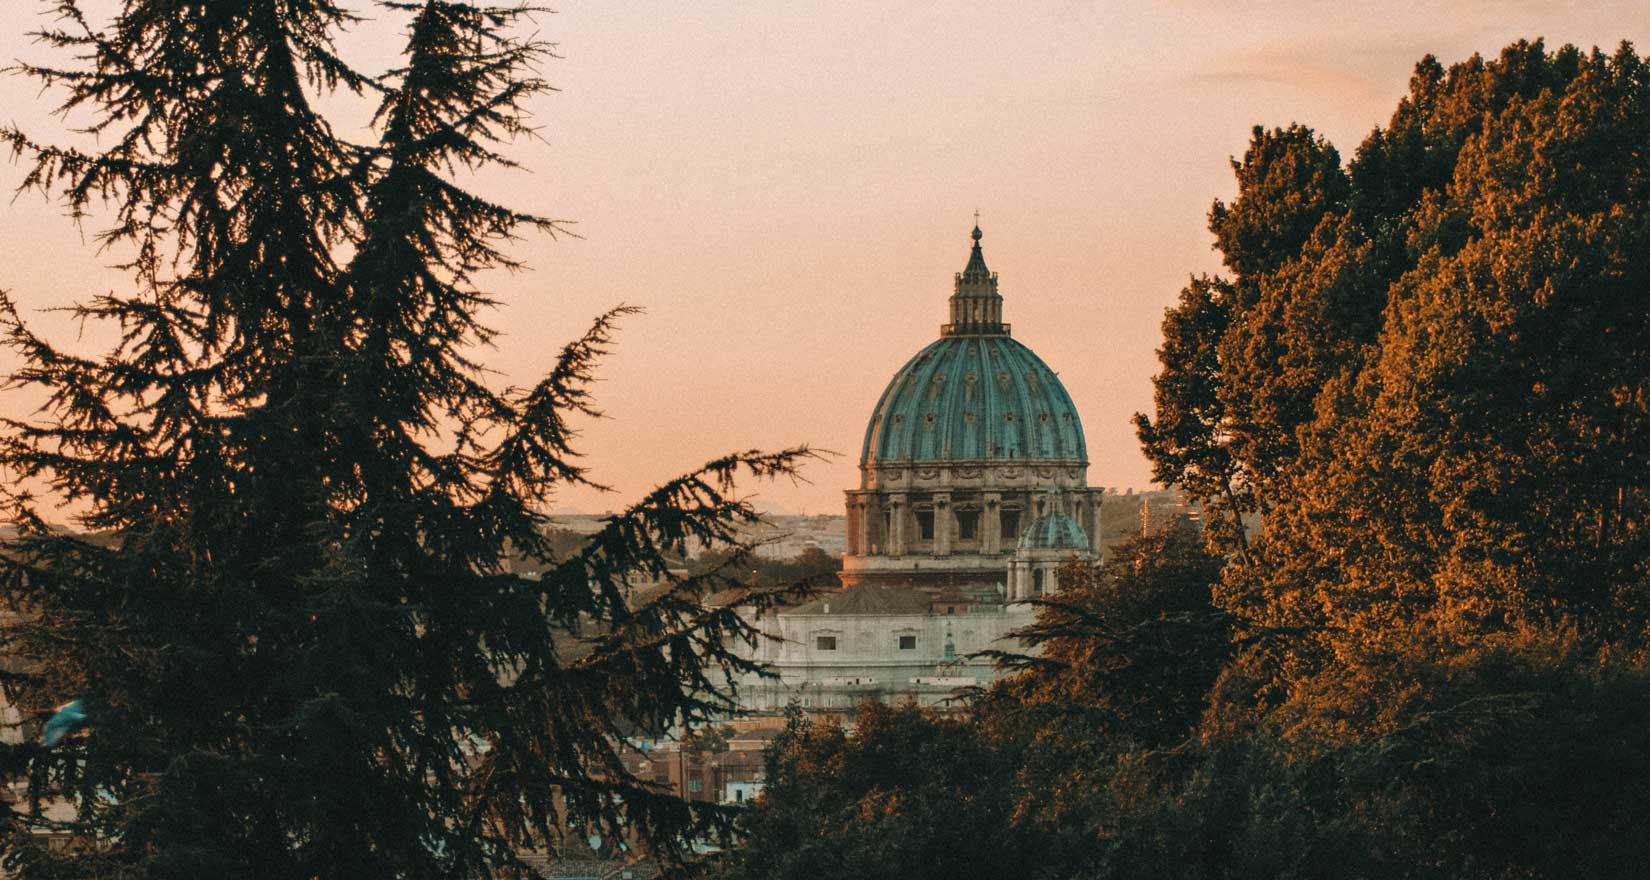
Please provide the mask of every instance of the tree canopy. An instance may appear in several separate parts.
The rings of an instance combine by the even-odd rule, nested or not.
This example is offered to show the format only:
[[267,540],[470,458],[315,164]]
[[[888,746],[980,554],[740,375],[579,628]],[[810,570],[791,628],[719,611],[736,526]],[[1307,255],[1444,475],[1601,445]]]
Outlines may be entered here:
[[1372,639],[1422,621],[1438,636],[1468,640],[1508,627],[1573,623],[1612,637],[1644,637],[1646,406],[1647,255],[1644,204],[1650,176],[1643,150],[1650,127],[1650,78],[1644,60],[1626,44],[1612,54],[1566,47],[1550,52],[1537,40],[1445,68],[1429,57],[1421,62],[1389,124],[1371,133],[1343,170],[1333,148],[1303,127],[1260,130],[1236,168],[1240,194],[1212,209],[1209,223],[1233,276],[1194,279],[1166,320],[1155,417],[1136,417],[1159,477],[1213,503],[1217,512],[1264,510],[1265,534],[1252,556],[1229,527],[1215,535],[1239,559],[1223,588],[1229,605],[1259,626],[1314,626],[1338,640]]

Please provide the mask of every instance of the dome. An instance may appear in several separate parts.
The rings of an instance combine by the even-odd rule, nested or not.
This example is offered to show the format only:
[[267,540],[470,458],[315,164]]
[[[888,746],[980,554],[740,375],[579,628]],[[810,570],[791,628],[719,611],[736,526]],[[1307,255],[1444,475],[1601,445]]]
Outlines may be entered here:
[[1017,548],[1027,550],[1066,550],[1085,552],[1089,549],[1087,538],[1079,524],[1064,514],[1055,513],[1039,517],[1021,536]]
[[1010,325],[1004,323],[997,275],[986,266],[981,245],[982,233],[976,223],[967,267],[955,275],[955,289],[948,306],[950,321],[940,327],[941,338],[920,351],[894,375],[871,416],[862,450],[861,467],[922,463],[1036,461],[1087,465],[1086,449],[1077,410],[1056,374],[1030,349],[1011,338]]
[[1077,410],[1056,374],[1029,348],[1005,335],[989,336],[945,336],[920,351],[894,375],[872,414],[863,444],[861,465],[954,461],[1034,461],[1087,462],[1086,447]]

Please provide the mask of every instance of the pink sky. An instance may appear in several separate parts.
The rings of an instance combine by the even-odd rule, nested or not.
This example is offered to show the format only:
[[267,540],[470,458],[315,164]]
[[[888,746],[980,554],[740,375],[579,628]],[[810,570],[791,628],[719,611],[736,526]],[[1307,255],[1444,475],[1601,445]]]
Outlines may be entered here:
[[[809,485],[748,486],[763,506],[795,512],[840,512],[841,490],[852,485],[865,421],[888,376],[936,334],[977,208],[1014,333],[1057,369],[1084,417],[1094,485],[1145,487],[1150,475],[1127,419],[1149,405],[1160,317],[1190,274],[1219,268],[1203,223],[1210,201],[1233,192],[1227,158],[1243,149],[1251,125],[1310,124],[1348,154],[1403,94],[1412,64],[1429,51],[1447,64],[1525,36],[1611,49],[1623,38],[1650,46],[1646,2],[1184,2],[1052,3],[570,3],[539,23],[564,56],[543,71],[560,90],[537,102],[544,143],[519,144],[512,154],[533,172],[483,183],[523,208],[575,221],[582,239],[529,239],[516,248],[532,271],[496,280],[503,307],[491,321],[505,333],[486,359],[503,381],[532,382],[597,313],[622,301],[649,310],[626,323],[597,393],[610,418],[588,425],[581,443],[595,474],[618,493],[568,492],[557,506],[599,512],[726,450],[807,443],[843,454],[808,469]],[[0,216],[0,283],[26,306],[49,307],[124,284],[60,210],[31,192],[13,199]],[[4,118],[51,138],[60,130],[35,83],[0,77]],[[50,58],[22,35],[33,0],[8,0],[0,60]],[[362,25],[344,44],[371,66],[391,63],[397,32],[384,21]],[[45,315],[38,326],[71,341],[74,327]],[[22,169],[0,163],[0,186],[15,187]],[[13,414],[28,407],[14,396],[0,404]]]

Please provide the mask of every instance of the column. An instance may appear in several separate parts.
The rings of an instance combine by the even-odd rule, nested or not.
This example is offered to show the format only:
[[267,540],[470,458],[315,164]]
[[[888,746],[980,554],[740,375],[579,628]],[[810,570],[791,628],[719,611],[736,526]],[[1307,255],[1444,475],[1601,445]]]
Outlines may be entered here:
[[887,537],[887,554],[891,556],[902,556],[905,552],[905,525],[908,517],[907,510],[907,496],[903,493],[899,493],[889,496],[887,503],[889,515],[889,533]]
[[1103,499],[1103,489],[1092,489],[1089,494],[1089,503],[1088,507],[1090,523],[1088,530],[1091,551],[1097,555],[1101,553],[1101,518]]
[[953,516],[951,508],[949,493],[935,493],[933,502],[934,506],[934,556],[945,556],[950,554]]
[[1000,553],[1002,548],[1000,494],[993,492],[983,493],[982,520],[979,525],[981,532],[981,555],[995,555]]

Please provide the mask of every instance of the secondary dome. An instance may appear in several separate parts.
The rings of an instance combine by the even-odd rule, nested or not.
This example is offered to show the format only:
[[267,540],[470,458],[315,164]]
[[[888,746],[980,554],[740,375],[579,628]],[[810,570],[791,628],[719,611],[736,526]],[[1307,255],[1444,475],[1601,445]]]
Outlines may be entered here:
[[1039,518],[1025,531],[1018,543],[1019,549],[1066,550],[1084,552],[1088,550],[1088,540],[1079,524],[1064,514],[1052,513]]
[[1010,325],[1003,323],[997,276],[986,268],[979,242],[982,234],[976,226],[971,257],[964,271],[956,275],[956,291],[950,299],[951,322],[941,327],[941,338],[921,350],[894,375],[873,411],[862,448],[861,465],[965,461],[1052,461],[1087,464],[1086,446],[1077,409],[1056,374],[1032,350],[1010,337]]

